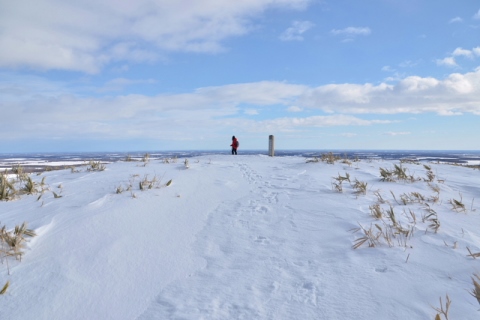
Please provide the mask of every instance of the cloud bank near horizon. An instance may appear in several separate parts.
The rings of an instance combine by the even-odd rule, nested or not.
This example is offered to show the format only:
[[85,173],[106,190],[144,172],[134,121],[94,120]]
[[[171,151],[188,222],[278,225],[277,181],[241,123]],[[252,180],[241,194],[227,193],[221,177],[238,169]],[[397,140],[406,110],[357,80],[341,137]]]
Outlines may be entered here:
[[[480,67],[476,71],[463,74],[453,73],[442,79],[413,76],[402,79],[395,84],[381,83],[377,85],[369,84],[331,84],[315,87],[281,82],[267,81],[200,88],[192,92],[179,94],[164,94],[149,96],[136,94],[98,97],[83,97],[74,93],[65,92],[63,87],[55,88],[55,83],[50,83],[51,92],[46,94],[35,87],[35,81],[26,85],[19,79],[18,83],[0,87],[0,91],[5,98],[0,105],[4,113],[0,121],[2,133],[16,139],[41,136],[63,138],[80,134],[92,137],[100,135],[112,138],[170,136],[174,139],[182,139],[182,132],[186,127],[192,133],[211,132],[232,128],[249,132],[265,132],[274,131],[289,132],[304,128],[340,126],[368,126],[392,123],[394,119],[371,119],[371,115],[384,115],[433,113],[444,116],[452,116],[468,113],[480,116]],[[296,117],[272,117],[268,115],[270,108],[284,111],[286,115],[296,110]],[[368,115],[369,120],[361,119]]]

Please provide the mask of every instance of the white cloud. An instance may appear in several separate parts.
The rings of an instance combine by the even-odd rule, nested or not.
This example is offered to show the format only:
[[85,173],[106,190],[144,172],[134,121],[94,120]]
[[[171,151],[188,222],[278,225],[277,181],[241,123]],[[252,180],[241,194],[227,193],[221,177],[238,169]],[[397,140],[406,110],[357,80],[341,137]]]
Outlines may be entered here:
[[480,8],[477,13],[472,17],[475,19],[480,19]]
[[290,112],[299,112],[303,111],[303,109],[297,106],[291,106],[287,108],[287,111]]
[[349,138],[355,137],[358,135],[355,133],[342,133],[341,136]]
[[314,24],[308,21],[295,21],[291,24],[293,25],[287,29],[281,34],[279,38],[283,41],[302,41],[303,39],[303,34],[314,26]]
[[389,72],[395,72],[396,70],[389,66],[385,66],[380,70],[384,71]]
[[262,121],[250,129],[253,131],[264,132],[268,132],[281,131],[279,132],[291,131],[297,128],[310,127],[322,127],[345,126],[367,126],[375,124],[387,124],[392,123],[392,121],[386,120],[365,120],[357,117],[346,115],[331,115],[329,116],[314,116],[302,118],[296,118],[292,117],[280,118]]
[[311,0],[250,0],[233,2],[229,0],[205,0],[201,1],[179,0],[175,1],[163,0],[143,0],[119,2],[115,0],[96,1],[90,0],[69,1],[55,0],[44,0],[27,4],[16,1],[5,2],[0,13],[0,47],[9,49],[0,51],[0,67],[28,67],[45,70],[55,69],[79,71],[90,73],[97,73],[106,65],[114,61],[154,61],[162,58],[162,54],[172,51],[215,53],[223,50],[222,41],[230,37],[245,35],[252,30],[251,19],[272,7],[280,7],[292,9],[301,9],[306,7]]
[[382,134],[385,135],[392,136],[403,135],[409,135],[412,133],[410,132],[386,132]]
[[361,35],[365,36],[371,34],[371,29],[367,27],[346,27],[348,28],[340,29],[334,29],[330,32],[334,35],[339,35],[354,36]]
[[438,114],[442,116],[456,116],[463,115],[463,113],[461,112],[457,112],[449,110],[441,110]]
[[456,48],[452,54],[454,56],[464,56],[468,58],[473,58],[473,54],[471,50],[464,49],[459,47],[460,48]]
[[406,60],[399,64],[400,67],[405,68],[409,68],[417,66],[420,62],[421,61],[416,61]]
[[448,22],[450,23],[458,23],[463,22],[463,19],[462,18],[457,16],[457,17],[453,18]]
[[382,114],[408,113],[413,114],[432,112],[439,114],[445,114],[445,112],[467,112],[480,115],[480,67],[477,71],[464,74],[454,73],[442,80],[430,77],[426,78],[415,76],[405,78],[392,85],[382,83],[378,85],[366,84],[333,84],[312,88],[309,93],[299,97],[298,105],[322,110],[329,113]]
[[456,67],[458,66],[454,58],[452,57],[447,57],[443,59],[437,59],[436,61],[437,65],[445,66],[450,67]]
[[244,112],[245,114],[250,115],[257,115],[259,114],[258,110],[254,109],[246,109]]
[[103,87],[98,89],[98,92],[120,91],[129,86],[139,84],[155,84],[156,82],[155,80],[151,79],[141,80],[143,79],[137,80],[135,80],[123,78],[116,78],[107,82]]
[[476,47],[472,49],[472,51],[476,56],[480,56],[480,47]]
[[[443,79],[414,76],[404,78],[393,84],[332,84],[315,87],[268,81],[201,88],[187,93],[149,96],[135,94],[86,98],[82,91],[78,94],[63,83],[50,82],[38,77],[19,77],[8,82],[0,82],[0,134],[11,139],[36,137],[64,139],[81,136],[87,139],[108,138],[117,139],[169,137],[169,139],[185,139],[186,132],[191,136],[199,135],[210,136],[221,130],[235,129],[254,132],[274,130],[289,131],[305,128],[340,126],[364,126],[385,124],[394,121],[364,119],[353,115],[366,114],[409,114],[434,113],[446,116],[465,114],[480,115],[480,67],[476,71],[463,74],[453,73]],[[328,114],[308,117],[282,117],[271,111],[273,106],[282,111],[309,110]],[[263,121],[243,117],[245,112],[252,114],[257,111],[266,117]],[[129,85],[139,80],[119,78],[111,81],[115,84]],[[241,105],[256,106],[246,110]],[[268,108],[269,112],[262,112],[262,108]]]

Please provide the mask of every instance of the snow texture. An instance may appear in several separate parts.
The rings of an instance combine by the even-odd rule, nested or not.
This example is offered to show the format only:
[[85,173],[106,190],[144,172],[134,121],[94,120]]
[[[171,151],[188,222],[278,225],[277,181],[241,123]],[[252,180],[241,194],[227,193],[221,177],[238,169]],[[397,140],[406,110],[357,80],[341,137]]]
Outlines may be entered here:
[[[29,175],[39,183],[43,177],[48,188],[40,199],[35,195],[23,195],[15,201],[0,201],[0,222],[9,229],[25,221],[38,235],[29,241],[22,262],[9,258],[10,276],[4,259],[0,265],[0,286],[10,280],[10,286],[5,294],[0,296],[0,319],[366,319],[434,319],[441,297],[444,304],[446,295],[451,299],[450,319],[480,319],[479,303],[470,293],[473,289],[472,276],[480,273],[480,259],[469,256],[468,247],[472,253],[480,252],[480,220],[478,207],[480,192],[480,171],[466,167],[424,162],[400,164],[415,181],[381,182],[380,168],[391,170],[401,163],[380,160],[345,163],[307,162],[301,157],[233,156],[217,155],[190,158],[188,170],[182,160],[167,162],[160,159],[151,159],[145,166],[143,162],[118,162],[107,164],[105,171],[61,170]],[[356,249],[351,247],[364,235],[360,226],[377,234],[380,229],[392,231],[390,244],[381,236],[371,248],[367,241]],[[372,216],[370,207],[376,204],[385,212],[393,207],[398,225],[409,231],[409,235],[393,233],[392,221],[386,213],[379,221]],[[150,189],[140,191],[139,182],[155,178],[159,181]],[[343,192],[335,190],[336,177],[348,174],[351,180],[342,182]],[[427,217],[432,211],[441,224],[436,233]],[[356,193],[355,180],[368,183],[366,194]],[[452,198],[463,202],[465,210],[452,210]],[[429,184],[424,163],[429,165],[435,177]],[[413,197],[414,192],[425,196],[423,202]],[[117,187],[125,190],[116,194]]]

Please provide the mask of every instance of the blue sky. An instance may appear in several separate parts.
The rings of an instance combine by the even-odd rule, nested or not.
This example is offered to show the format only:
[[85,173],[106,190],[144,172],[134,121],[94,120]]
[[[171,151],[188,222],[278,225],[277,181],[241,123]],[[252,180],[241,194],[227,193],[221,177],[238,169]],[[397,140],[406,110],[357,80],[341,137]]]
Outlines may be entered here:
[[276,136],[276,149],[424,149],[479,150],[480,143],[480,2],[468,0],[438,0],[434,1],[402,0],[241,0],[140,0],[119,2],[115,0],[80,0],[69,2],[58,0],[0,1],[0,131],[2,135],[1,152],[107,151],[228,149],[232,134],[239,138],[242,149],[266,149],[270,133]]

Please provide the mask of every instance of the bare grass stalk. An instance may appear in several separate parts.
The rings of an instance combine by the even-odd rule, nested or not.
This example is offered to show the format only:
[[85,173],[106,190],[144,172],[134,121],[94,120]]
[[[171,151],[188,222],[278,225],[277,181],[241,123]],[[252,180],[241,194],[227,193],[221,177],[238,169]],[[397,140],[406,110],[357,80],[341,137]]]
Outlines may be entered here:
[[477,259],[475,258],[480,257],[480,252],[475,253],[471,253],[473,252],[468,248],[470,247],[466,247],[469,253],[469,255],[466,255],[472,257],[473,259]]
[[104,171],[106,168],[106,166],[99,161],[94,161],[92,160],[88,162],[89,168],[88,166],[87,171]]
[[436,213],[437,212],[432,212],[430,213],[424,217],[424,222],[425,220],[428,224],[428,228],[432,229],[435,232],[433,233],[437,233],[441,225],[441,224]]
[[[361,224],[360,228],[356,228],[354,232],[362,230],[364,236],[359,238],[354,241],[354,245],[351,248],[356,249],[366,243],[368,244],[368,247],[374,247],[379,244],[378,239],[382,234],[381,230],[376,233],[375,233],[372,226],[371,225],[369,229],[364,228]],[[380,226],[376,225],[378,229],[378,227]]]
[[457,212],[466,212],[466,209],[464,204],[463,203],[462,195],[460,193],[460,200],[454,199],[452,199],[451,198],[450,203],[452,206],[452,210],[456,211]]
[[8,179],[6,172],[1,174],[0,175],[0,200],[7,201],[12,200],[14,199],[17,192],[14,186],[14,183]]
[[10,283],[8,280],[6,283],[0,291],[0,295],[4,295],[7,291],[9,287]]
[[123,193],[124,190],[122,186],[117,186],[116,190],[116,194],[120,194]]
[[334,161],[340,160],[340,157],[335,155],[331,152],[329,152],[329,153],[321,155],[321,159],[322,161],[327,163],[328,164],[333,164],[336,162]]
[[357,179],[356,178],[353,187],[356,191],[357,194],[361,194],[365,195],[367,191],[367,187],[368,183],[366,182],[362,182]]
[[338,174],[338,177],[334,177],[332,178],[336,181],[332,181],[332,185],[333,189],[339,192],[343,192],[343,182],[346,181],[350,182],[350,177],[348,173],[347,172],[345,176],[340,176],[342,175]]
[[478,274],[474,274],[472,278],[472,280],[474,287],[470,293],[473,297],[475,297],[478,303],[480,304],[480,277]]
[[445,320],[446,320],[450,319],[448,317],[449,308],[451,304],[451,301],[448,295],[448,293],[446,296],[445,309],[442,300],[441,296],[440,298],[440,308],[432,307],[433,309],[437,311],[437,316],[436,314],[435,320],[441,320],[441,316],[442,314],[445,318]]
[[145,153],[143,156],[141,161],[145,163],[149,162],[150,158],[150,154],[149,153]]
[[154,176],[152,180],[148,180],[148,175],[145,175],[143,180],[139,182],[139,189],[142,191],[146,191],[144,190],[155,188],[159,186],[159,182],[156,176]]
[[306,159],[306,163],[317,163],[321,161],[319,158],[315,157],[312,159]]
[[381,167],[378,169],[380,170],[381,180],[382,181],[390,182],[394,182],[395,181],[393,176],[393,172],[388,170]]
[[371,214],[375,219],[380,220],[383,218],[383,212],[379,204],[375,204],[368,207],[370,208]]
[[381,195],[379,190],[378,190],[374,192],[374,194],[377,198],[377,202],[382,204],[386,202]]
[[397,226],[398,224],[398,222],[397,222],[395,214],[392,206],[390,206],[390,210],[389,208],[386,212],[393,225],[393,226]]
[[349,166],[353,165],[352,164],[352,163],[348,158],[347,154],[345,153],[343,158],[341,159],[341,163],[346,164]]
[[54,198],[59,199],[57,198],[62,198],[63,196],[56,193],[57,192],[52,191],[52,192],[54,196]]

